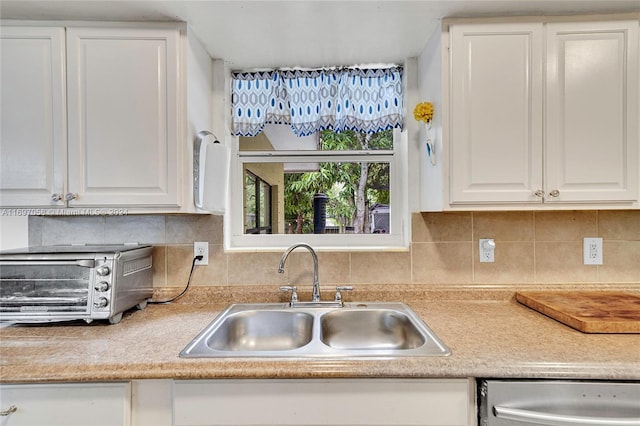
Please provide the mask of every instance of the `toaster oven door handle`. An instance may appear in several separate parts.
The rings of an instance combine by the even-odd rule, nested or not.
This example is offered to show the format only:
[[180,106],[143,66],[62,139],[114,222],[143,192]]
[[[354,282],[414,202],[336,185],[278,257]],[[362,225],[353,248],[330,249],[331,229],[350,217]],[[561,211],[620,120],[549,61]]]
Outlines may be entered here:
[[87,297],[50,297],[42,296],[44,297],[32,296],[9,296],[5,297],[1,297],[0,302],[6,305],[20,305],[26,303],[37,305],[37,304],[44,305],[57,305],[80,304],[86,304],[87,301]]
[[90,268],[94,268],[95,266],[95,260],[91,259],[80,259],[75,261],[76,265],[82,267]]

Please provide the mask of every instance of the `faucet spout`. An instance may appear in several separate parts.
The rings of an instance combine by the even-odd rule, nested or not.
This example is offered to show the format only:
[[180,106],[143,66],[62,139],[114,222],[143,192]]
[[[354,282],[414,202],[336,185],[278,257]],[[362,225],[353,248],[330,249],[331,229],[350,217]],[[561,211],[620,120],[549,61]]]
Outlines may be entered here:
[[320,291],[318,275],[318,258],[316,253],[314,249],[309,245],[305,243],[298,243],[289,247],[283,254],[280,261],[278,268],[278,273],[284,273],[284,266],[287,258],[292,251],[299,247],[307,249],[311,254],[313,259],[314,267],[313,271],[314,275],[313,282],[312,298],[312,302],[320,302],[321,298]]

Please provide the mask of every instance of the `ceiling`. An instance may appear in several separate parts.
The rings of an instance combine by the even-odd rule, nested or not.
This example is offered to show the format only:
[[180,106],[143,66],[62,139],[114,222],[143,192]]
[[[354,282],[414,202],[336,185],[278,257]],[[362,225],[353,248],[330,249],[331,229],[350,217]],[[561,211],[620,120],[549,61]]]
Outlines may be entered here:
[[4,19],[155,21],[186,21],[212,57],[224,59],[235,69],[282,67],[308,67],[401,62],[405,58],[419,55],[429,38],[438,27],[443,17],[511,16],[516,15],[559,15],[640,12],[640,0],[504,0],[492,1],[480,0],[348,1],[288,1],[138,0],[127,1],[121,0],[0,0],[0,16]]

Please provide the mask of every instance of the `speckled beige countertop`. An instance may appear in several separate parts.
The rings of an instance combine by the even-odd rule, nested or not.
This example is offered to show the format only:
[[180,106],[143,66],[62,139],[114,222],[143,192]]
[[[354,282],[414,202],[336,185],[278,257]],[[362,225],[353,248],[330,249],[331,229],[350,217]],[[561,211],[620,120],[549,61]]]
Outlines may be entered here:
[[[268,359],[180,359],[177,354],[231,301],[252,301],[267,290],[258,287],[241,294],[241,290],[198,290],[177,303],[166,305],[149,305],[145,310],[127,312],[121,323],[114,325],[97,322],[88,325],[83,322],[51,325],[11,325],[0,328],[0,382],[84,381],[109,381],[139,379],[273,378],[350,377],[465,377],[562,378],[640,380],[640,334],[583,334],[517,303],[512,289],[426,290],[417,287],[385,286],[384,291],[379,288],[350,295],[348,300],[370,300],[405,301],[452,350],[451,356],[395,359],[324,360]],[[205,299],[218,302],[202,303]]]

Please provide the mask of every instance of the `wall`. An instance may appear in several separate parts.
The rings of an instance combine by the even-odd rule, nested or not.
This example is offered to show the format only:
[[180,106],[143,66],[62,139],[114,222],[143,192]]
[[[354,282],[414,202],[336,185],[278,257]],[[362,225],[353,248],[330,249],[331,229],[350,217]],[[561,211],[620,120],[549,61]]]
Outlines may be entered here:
[[[321,284],[382,284],[386,283],[449,284],[606,283],[640,283],[640,210],[627,211],[485,212],[413,213],[411,249],[405,252],[319,252]],[[222,285],[267,284],[276,286],[287,283],[306,285],[312,282],[312,262],[307,252],[294,252],[287,262],[285,275],[276,273],[282,252],[224,253],[222,237],[223,220],[220,216],[200,215],[134,215],[128,216],[76,217],[44,217],[34,216],[29,218],[29,244],[142,242],[154,244],[154,286],[159,287],[181,287],[186,283],[193,255],[193,241],[210,241],[209,266],[195,268],[192,285]],[[595,236],[604,238],[604,266],[582,265],[582,238]],[[496,238],[495,263],[478,263],[478,238]]]
[[0,250],[6,250],[16,248],[20,248],[28,246],[28,216],[0,216]]
[[[441,28],[436,28],[418,59],[418,99],[416,103],[428,101],[434,105],[434,116],[431,122],[431,135],[435,150],[435,165],[431,162],[427,154],[425,142],[426,141],[427,131],[424,125],[420,126],[419,136],[420,144],[419,160],[420,182],[429,182],[429,185],[420,185],[420,207],[415,210],[426,211],[440,211],[444,208],[442,192],[444,186],[442,165],[445,160],[443,140],[443,122],[446,118],[442,112],[445,107],[443,102],[442,89],[443,84],[447,84],[446,80],[447,76],[442,71],[442,39]],[[411,109],[416,107],[412,104]]]

